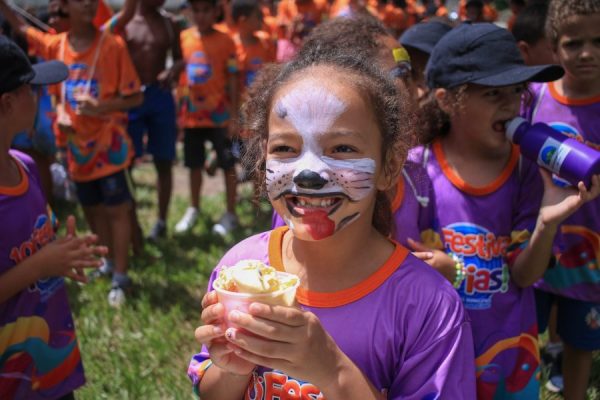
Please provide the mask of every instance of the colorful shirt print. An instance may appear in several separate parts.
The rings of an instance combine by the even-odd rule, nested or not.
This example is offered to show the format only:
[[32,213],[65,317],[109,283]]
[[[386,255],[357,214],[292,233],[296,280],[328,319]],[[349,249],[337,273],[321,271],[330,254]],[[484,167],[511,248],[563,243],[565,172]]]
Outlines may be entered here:
[[435,142],[431,147],[419,147],[411,151],[409,158],[424,165],[431,180],[434,191],[435,224],[421,235],[429,246],[445,250],[462,258],[466,268],[466,277],[458,291],[472,322],[477,370],[477,399],[509,398],[514,399],[532,399],[538,397],[540,368],[537,340],[537,327],[533,288],[520,289],[512,280],[510,272],[511,263],[525,245],[534,228],[543,190],[537,166],[521,158],[515,146],[504,172],[487,187],[475,187],[463,181],[447,162],[440,142]]
[[307,31],[309,31],[327,18],[328,6],[326,1],[318,0],[297,1],[295,0],[283,0],[278,3],[277,14],[280,25],[289,25],[294,21],[299,19]]
[[69,68],[69,76],[63,84],[54,86],[56,96],[69,116],[75,133],[67,134],[56,128],[58,146],[67,147],[69,171],[74,181],[89,181],[113,174],[128,167],[133,151],[129,138],[126,132],[127,116],[126,112],[115,112],[98,117],[80,115],[76,113],[76,96],[86,93],[100,100],[106,100],[121,96],[128,96],[140,92],[140,82],[130,58],[127,48],[122,39],[107,32],[98,32],[96,38],[90,48],[83,52],[77,52],[72,49],[67,38],[67,33],[41,37],[35,29],[31,28],[27,30],[29,40],[37,42],[37,49],[47,59],[55,59],[63,61]]
[[[363,372],[374,386],[390,399],[475,399],[472,344],[469,324],[459,300],[450,284],[428,266],[414,257],[402,245],[397,245],[394,253],[377,271],[364,281],[346,290],[330,293],[321,293],[299,288],[296,296],[301,307],[316,314],[324,327],[344,352]],[[249,383],[245,399],[270,399],[284,398],[284,392],[295,398],[323,398],[320,390],[309,382],[289,376],[283,372],[258,367]],[[218,265],[233,265],[241,259],[258,259],[283,271],[282,240],[287,228],[280,228],[245,239],[225,255]],[[204,348],[193,357],[187,373],[197,391],[199,382],[210,362],[208,351]],[[210,277],[209,290],[216,276],[216,268]],[[373,313],[373,306],[379,311]]]
[[236,51],[234,42],[227,34],[217,31],[207,35],[201,35],[195,26],[181,32],[180,36],[183,59],[187,62],[186,70],[181,76],[178,96],[181,114],[181,123],[185,128],[225,126],[230,118],[229,101],[227,90],[228,79],[231,75],[237,73]]
[[256,43],[249,45],[244,45],[237,34],[233,37],[236,47],[236,53],[237,57],[241,83],[240,87],[245,88],[249,87],[258,72],[264,64],[275,62],[276,56],[276,44],[270,39],[266,33],[262,32],[255,32]]
[[[0,399],[41,399],[58,398],[71,392],[85,383],[85,379],[65,286],[62,278],[50,278],[40,280],[0,305]],[[0,275],[5,273],[55,238],[55,221],[42,193],[35,164],[28,156],[16,151],[11,151],[21,172],[22,180],[18,186],[10,188],[0,187],[0,219],[4,226],[0,233]]]
[[[575,299],[589,302],[600,303],[600,200],[596,199],[583,205],[580,209],[561,224],[554,243],[554,254],[557,260],[546,272],[543,279],[536,286],[541,289]],[[530,88],[535,97],[527,116],[534,122],[543,122],[566,135],[586,144],[600,152],[600,126],[597,119],[600,114],[600,95],[594,98],[573,100],[560,95],[554,85],[555,84],[533,84]]]

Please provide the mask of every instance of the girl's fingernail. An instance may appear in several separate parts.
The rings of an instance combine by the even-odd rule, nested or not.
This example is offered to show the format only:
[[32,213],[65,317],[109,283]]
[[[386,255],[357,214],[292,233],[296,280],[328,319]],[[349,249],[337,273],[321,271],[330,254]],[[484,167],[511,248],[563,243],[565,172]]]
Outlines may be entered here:
[[225,336],[230,340],[235,340],[235,330],[234,328],[230,328],[226,330]]
[[214,327],[213,329],[213,333],[216,335],[220,335],[224,332],[223,331],[221,327]]

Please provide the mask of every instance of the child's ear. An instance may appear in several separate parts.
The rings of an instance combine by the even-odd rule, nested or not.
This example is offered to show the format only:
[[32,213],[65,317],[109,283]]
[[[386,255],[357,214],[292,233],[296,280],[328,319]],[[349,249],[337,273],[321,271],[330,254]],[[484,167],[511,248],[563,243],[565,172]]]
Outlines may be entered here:
[[12,92],[8,92],[0,95],[0,113],[6,115],[11,115],[13,110],[13,105],[15,97],[13,93]]
[[449,115],[453,115],[454,106],[450,94],[448,90],[443,88],[439,88],[434,90],[434,96],[438,104],[442,111]]
[[526,65],[529,65],[529,56],[530,48],[528,43],[524,41],[518,41],[517,44],[518,47],[522,57],[524,60]]

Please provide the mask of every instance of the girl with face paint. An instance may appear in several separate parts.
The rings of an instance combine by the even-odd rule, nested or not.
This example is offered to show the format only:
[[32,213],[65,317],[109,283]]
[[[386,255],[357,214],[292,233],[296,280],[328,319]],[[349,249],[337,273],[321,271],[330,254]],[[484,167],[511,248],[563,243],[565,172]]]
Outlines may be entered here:
[[[204,347],[193,358],[187,372],[202,399],[224,399],[294,397],[341,399],[398,399],[435,398],[474,399],[474,370],[470,327],[452,285],[399,244],[389,239],[391,210],[386,193],[396,182],[407,150],[403,140],[402,112],[393,83],[378,70],[356,58],[347,57],[334,51],[313,51],[288,64],[267,68],[257,77],[244,113],[254,141],[249,151],[272,205],[289,225],[251,237],[232,248],[219,263],[209,280],[209,290],[203,299],[202,326],[196,330],[196,338]],[[225,328],[225,310],[211,289],[220,267],[233,265],[242,259],[257,259],[300,277],[296,307],[270,306],[252,302],[247,313],[232,311],[227,316],[238,328]]]

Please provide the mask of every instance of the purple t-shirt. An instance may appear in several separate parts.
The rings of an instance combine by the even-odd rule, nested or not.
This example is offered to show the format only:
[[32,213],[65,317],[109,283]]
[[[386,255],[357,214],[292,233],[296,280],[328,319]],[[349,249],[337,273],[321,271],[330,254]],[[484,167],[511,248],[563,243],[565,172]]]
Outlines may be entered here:
[[[578,300],[600,303],[600,199],[596,199],[583,205],[580,209],[561,224],[554,243],[554,252],[557,262],[547,270],[542,280],[535,285],[540,289]],[[560,95],[552,84],[534,84],[530,88],[535,98],[527,114],[532,122],[543,122],[570,137],[575,138],[600,151],[600,96],[590,99],[571,100]]]
[[[393,255],[377,271],[364,281],[353,287],[339,292],[319,293],[300,288],[297,293],[297,299],[303,309],[313,312],[344,353],[362,370],[376,388],[387,393],[388,399],[475,399],[474,371],[472,340],[468,319],[452,286],[430,267],[414,257],[402,245],[397,245]],[[284,372],[257,367],[249,384],[245,399],[269,399],[281,398],[281,391],[295,390],[295,398],[322,398],[319,389],[310,383],[293,378]],[[257,259],[283,270],[281,244],[286,227],[253,236],[238,244],[225,255],[218,266],[230,266],[243,259]],[[199,382],[210,363],[208,351],[204,348],[193,357],[187,371],[196,391]],[[216,268],[209,281],[210,291],[217,272]]]
[[[402,175],[395,189],[394,197],[391,201],[394,223],[394,230],[391,236],[394,240],[403,245],[408,246],[407,239],[420,240],[420,233],[431,226],[434,217],[433,202],[433,190],[425,169],[419,164],[407,160],[402,171]],[[278,227],[285,226],[284,220],[275,212],[273,212],[272,223],[273,230]]]
[[[0,399],[55,399],[67,394],[86,383],[63,278],[50,278],[38,281],[0,305]],[[0,231],[0,276],[55,238],[55,221],[41,190],[35,165],[29,157],[17,151],[10,151],[21,171],[22,181],[17,187],[0,187],[0,219],[3,227]]]
[[537,166],[521,158],[515,146],[508,164],[500,176],[487,187],[475,187],[463,181],[447,162],[440,142],[436,141],[432,145],[411,150],[410,158],[425,165],[435,192],[435,224],[421,236],[428,238],[428,245],[455,254],[464,260],[466,277],[458,291],[472,322],[477,371],[477,399],[509,398],[514,399],[537,399],[539,390],[538,376],[540,372],[536,316],[533,288],[520,289],[512,280],[510,274],[510,263],[526,244],[534,228],[543,190]]

